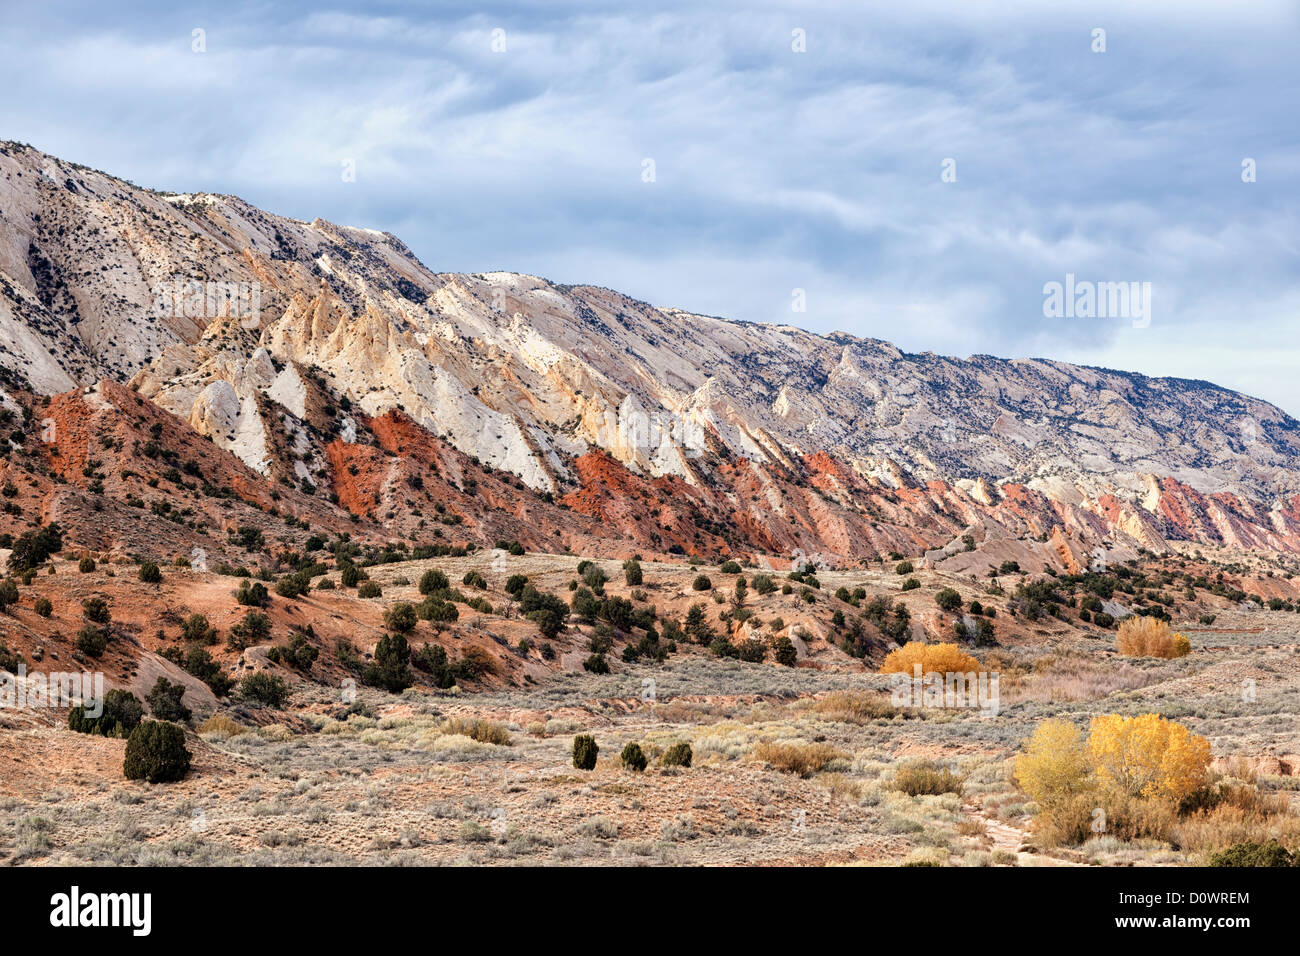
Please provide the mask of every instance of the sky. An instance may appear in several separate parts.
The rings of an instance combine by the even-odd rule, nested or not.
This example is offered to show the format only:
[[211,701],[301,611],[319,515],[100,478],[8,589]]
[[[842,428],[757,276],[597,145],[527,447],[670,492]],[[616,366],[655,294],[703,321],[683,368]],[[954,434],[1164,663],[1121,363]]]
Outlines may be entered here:
[[[0,135],[156,189],[233,193],[272,213],[392,231],[434,272],[513,271],[609,287],[655,304],[715,315],[886,339],[909,351],[1049,358],[1216,382],[1267,399],[1300,416],[1300,56],[1300,2],[996,2],[600,3],[560,0],[512,3],[147,2],[0,2]],[[1107,314],[1095,305],[1050,315],[1045,287],[1089,283],[1137,283],[1150,294],[1149,310]]]

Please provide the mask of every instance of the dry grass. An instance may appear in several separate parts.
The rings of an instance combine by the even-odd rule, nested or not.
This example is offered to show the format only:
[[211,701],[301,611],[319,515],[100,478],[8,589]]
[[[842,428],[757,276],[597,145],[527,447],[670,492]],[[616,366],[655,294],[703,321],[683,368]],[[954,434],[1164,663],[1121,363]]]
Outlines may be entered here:
[[511,745],[511,739],[507,727],[495,722],[478,718],[454,718],[447,721],[441,728],[442,734],[465,736],[481,743],[503,746]]
[[245,733],[248,729],[224,714],[216,713],[206,720],[197,728],[197,732],[200,736],[207,734],[223,734],[228,737],[232,737]]
[[898,715],[900,711],[889,703],[882,695],[869,691],[844,690],[832,692],[817,700],[811,708],[813,712],[832,720],[849,723],[860,724],[879,718],[889,719]]
[[937,795],[946,793],[961,794],[964,782],[963,777],[930,761],[921,761],[900,766],[895,773],[893,781],[893,788],[911,796],[926,795]]
[[1170,659],[1185,656],[1190,652],[1190,642],[1186,636],[1172,631],[1168,623],[1151,617],[1129,617],[1120,623],[1116,640],[1117,650],[1123,655],[1133,657],[1154,657]]
[[823,769],[832,761],[838,759],[847,759],[847,755],[826,743],[816,743],[808,744],[762,741],[753,749],[753,757],[784,772],[794,773],[802,777],[807,777]]

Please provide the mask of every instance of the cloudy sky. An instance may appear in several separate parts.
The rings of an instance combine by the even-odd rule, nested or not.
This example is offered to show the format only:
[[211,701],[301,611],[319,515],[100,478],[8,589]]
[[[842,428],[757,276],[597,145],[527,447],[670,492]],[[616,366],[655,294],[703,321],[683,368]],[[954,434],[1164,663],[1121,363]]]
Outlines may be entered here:
[[[1216,381],[1274,401],[1300,416],[1296,339],[1300,302],[1300,3],[1114,3],[925,2],[615,4],[560,0],[509,3],[149,2],[0,2],[0,135],[156,188],[233,193],[273,212],[393,231],[434,271],[510,270],[615,288],[658,305],[888,339],[911,351],[1037,356]],[[1150,320],[1045,317],[1043,285],[1072,273],[1082,282],[1151,282]],[[1243,182],[1243,161],[1253,160],[1255,182]]]

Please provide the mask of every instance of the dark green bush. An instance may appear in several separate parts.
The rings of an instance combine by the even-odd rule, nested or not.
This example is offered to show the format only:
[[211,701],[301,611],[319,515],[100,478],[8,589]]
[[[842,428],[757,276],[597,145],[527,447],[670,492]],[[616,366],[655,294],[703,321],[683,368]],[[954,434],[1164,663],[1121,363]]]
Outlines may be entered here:
[[445,573],[437,569],[429,569],[421,576],[418,586],[419,593],[425,596],[447,590],[450,586],[449,580]]
[[411,652],[406,638],[399,633],[382,637],[377,645],[372,664],[363,672],[366,683],[386,689],[391,693],[400,693],[415,683],[410,668]]
[[1243,842],[1234,844],[1226,849],[1210,854],[1206,865],[1213,867],[1291,867],[1300,866],[1300,853],[1292,854],[1274,838],[1265,843],[1253,842]]
[[624,747],[620,754],[620,761],[624,769],[630,770],[634,772],[641,772],[645,770],[647,765],[647,760],[639,744],[635,742],[631,742]]
[[955,590],[951,588],[944,588],[935,593],[935,599],[940,608],[949,612],[956,610],[962,605],[962,599],[959,593]]
[[127,779],[142,779],[152,783],[176,781],[182,779],[190,767],[192,755],[185,745],[185,732],[179,725],[150,719],[141,723],[130,733],[127,741],[124,765],[124,773]]
[[788,637],[782,636],[777,638],[774,644],[774,659],[781,665],[793,667],[797,661],[797,651],[793,644]]
[[125,738],[139,725],[144,713],[143,703],[128,691],[115,689],[106,692],[101,715],[93,718],[86,716],[84,705],[75,706],[69,711],[68,726],[73,731],[107,737]]
[[193,712],[183,704],[184,684],[170,682],[167,678],[160,676],[145,699],[149,706],[152,716],[159,720],[181,723],[189,722]]
[[414,629],[418,622],[416,610],[411,604],[402,602],[385,611],[384,616],[385,625],[390,630],[404,635]]
[[662,758],[663,766],[677,766],[690,768],[693,755],[689,742],[680,742],[673,745],[666,750]]
[[625,578],[625,583],[629,586],[640,586],[643,582],[643,573],[640,563],[634,559],[630,559],[624,562],[623,567]]
[[141,582],[148,583],[159,583],[162,579],[162,574],[157,564],[152,561],[145,561],[139,566],[138,577]]
[[275,708],[281,708],[289,697],[289,690],[285,680],[264,670],[244,677],[240,684],[240,694],[243,699]]
[[107,648],[108,638],[107,629],[88,624],[79,629],[76,641],[77,650],[89,657],[96,658],[101,657]]
[[592,770],[596,765],[599,748],[593,736],[589,735],[576,735],[573,742],[573,764],[575,768],[583,770]]

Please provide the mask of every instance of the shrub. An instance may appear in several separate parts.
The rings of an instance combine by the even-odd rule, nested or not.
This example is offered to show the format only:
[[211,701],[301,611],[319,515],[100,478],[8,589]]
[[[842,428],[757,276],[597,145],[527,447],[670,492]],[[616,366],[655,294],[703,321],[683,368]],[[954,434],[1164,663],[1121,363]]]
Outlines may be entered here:
[[282,678],[264,671],[260,671],[244,677],[240,684],[240,696],[248,701],[265,705],[278,709],[287,701],[289,694],[288,686]]
[[1292,854],[1274,838],[1265,843],[1247,841],[1234,844],[1226,849],[1213,853],[1208,857],[1206,865],[1213,867],[1292,867],[1300,865],[1300,853]]
[[108,638],[107,628],[98,627],[88,623],[79,630],[76,641],[76,649],[90,658],[100,658],[107,648]]
[[140,566],[138,572],[138,577],[141,582],[148,583],[159,583],[162,579],[161,571],[156,563],[152,561],[144,561]]
[[418,669],[429,674],[435,686],[444,689],[451,687],[455,682],[455,675],[449,663],[448,656],[444,648],[436,644],[425,644],[416,652],[412,656],[411,663]]
[[380,587],[376,582],[368,580],[360,584],[357,590],[358,597],[364,599],[377,598],[382,596],[382,591]]
[[784,772],[794,773],[802,777],[807,777],[821,770],[834,759],[844,759],[845,755],[828,743],[820,742],[808,744],[761,741],[754,749],[753,754],[756,759]]
[[879,673],[896,673],[913,674],[915,665],[920,664],[922,673],[963,673],[978,672],[979,665],[975,658],[963,652],[954,643],[928,644],[917,642],[910,642],[887,654]]
[[227,642],[232,649],[241,650],[269,639],[272,629],[272,623],[269,616],[259,611],[248,611],[240,622],[231,627],[228,635]]
[[487,588],[487,582],[485,577],[478,571],[470,570],[463,576],[462,581],[463,585],[476,588],[481,590]]
[[96,569],[96,562],[91,558],[87,556],[80,559],[78,567],[81,573],[93,573]]
[[470,681],[477,680],[483,676],[497,673],[497,664],[489,652],[479,647],[470,647],[464,651],[461,658],[454,666],[454,671],[457,681],[463,680]]
[[572,751],[574,768],[582,770],[593,770],[596,764],[599,748],[593,736],[589,735],[578,735],[574,737]]
[[354,564],[347,564],[342,569],[340,575],[340,581],[342,586],[348,588],[356,588],[361,579],[361,571]]
[[285,576],[276,583],[276,593],[286,598],[300,597],[310,592],[311,568],[307,568]]
[[418,622],[416,610],[410,603],[402,602],[385,611],[384,616],[385,626],[390,630],[405,635],[415,628]]
[[19,591],[17,585],[11,580],[6,580],[0,581],[0,613],[7,612],[9,606],[16,603],[19,599]]
[[914,569],[912,562],[904,560],[898,563],[895,568],[895,573],[900,576],[905,575],[909,575],[913,573]]
[[260,582],[252,582],[244,579],[236,592],[236,600],[241,605],[253,607],[265,607],[269,602],[269,595],[265,586]]
[[211,627],[205,615],[198,613],[193,613],[186,618],[182,625],[181,638],[184,642],[191,643],[209,645],[216,643],[217,633],[215,629]]
[[75,732],[115,738],[126,738],[139,725],[144,713],[143,703],[129,691],[115,689],[106,692],[101,715],[97,717],[86,717],[84,704],[69,709],[68,727]]
[[775,591],[777,586],[769,574],[756,574],[752,580],[752,587],[759,595],[766,595]]
[[696,591],[706,591],[711,589],[712,585],[710,580],[706,575],[700,574],[694,580],[691,587]]
[[184,684],[170,682],[164,677],[160,676],[145,699],[149,706],[153,717],[160,720],[184,724],[190,720],[193,712],[183,704]]
[[305,633],[295,631],[290,637],[287,647],[272,647],[268,652],[268,658],[277,663],[283,663],[303,671],[309,671],[319,655],[319,650],[309,642]]
[[610,673],[610,669],[607,658],[604,653],[593,653],[583,662],[583,666],[586,671],[596,674],[606,674]]
[[177,781],[184,777],[190,766],[191,754],[185,745],[185,733],[181,727],[173,723],[151,720],[140,723],[129,735],[125,751],[124,774],[127,779],[143,779],[151,783]]
[[895,772],[892,787],[911,796],[926,795],[937,795],[948,793],[961,794],[963,787],[963,777],[930,761],[919,761],[901,766]]
[[740,564],[733,560],[729,560],[722,563],[719,569],[720,573],[727,574],[740,574],[742,570]]
[[426,596],[449,589],[450,583],[446,574],[438,569],[429,569],[423,573],[418,584],[419,593]]
[[620,754],[620,761],[623,768],[635,772],[641,772],[645,770],[647,765],[647,759],[638,743],[630,742],[623,749]]
[[935,593],[935,600],[939,607],[945,611],[951,612],[957,610],[963,604],[960,594],[955,590],[951,588],[944,588]]
[[516,574],[508,577],[503,589],[509,594],[513,596],[517,596],[521,593],[528,582],[527,576],[520,574]]
[[1115,714],[1093,719],[1086,741],[1078,729],[1064,720],[1048,720],[1039,725],[1014,763],[1017,782],[1040,806],[1035,826],[1036,838],[1046,845],[1081,842],[1091,837],[1097,813],[1104,811],[1108,833],[1128,839],[1143,837],[1169,841],[1180,806],[1189,806],[1189,799],[1206,794],[1210,753],[1209,741],[1154,713],[1130,718]]
[[10,571],[20,574],[36,569],[52,555],[61,551],[63,546],[62,536],[56,524],[26,532],[13,542],[7,564]]
[[625,582],[628,586],[640,586],[643,582],[643,573],[640,563],[634,559],[630,559],[624,562],[623,567]]
[[1190,643],[1187,636],[1173,632],[1167,622],[1153,617],[1133,616],[1126,619],[1120,623],[1116,639],[1116,646],[1120,653],[1126,656],[1172,658],[1186,656],[1190,650]]
[[908,577],[903,581],[901,588],[902,591],[908,591],[916,589],[921,586],[919,580],[914,577]]
[[774,658],[776,662],[784,666],[793,667],[797,662],[797,650],[792,642],[788,637],[783,635],[774,640]]
[[48,598],[42,597],[36,600],[34,606],[35,612],[39,615],[47,618],[51,616],[53,609],[51,601]]
[[414,683],[409,664],[411,655],[408,642],[404,636],[400,634],[382,636],[377,645],[372,664],[366,668],[364,675],[366,682],[374,686],[382,687],[392,693],[400,693]]
[[1115,621],[1114,617],[1108,613],[1104,612],[1095,612],[1093,615],[1093,623],[1099,627],[1105,629],[1111,627]]
[[661,759],[663,766],[677,766],[690,768],[693,756],[690,744],[686,742],[678,742],[669,747],[664,753]]

